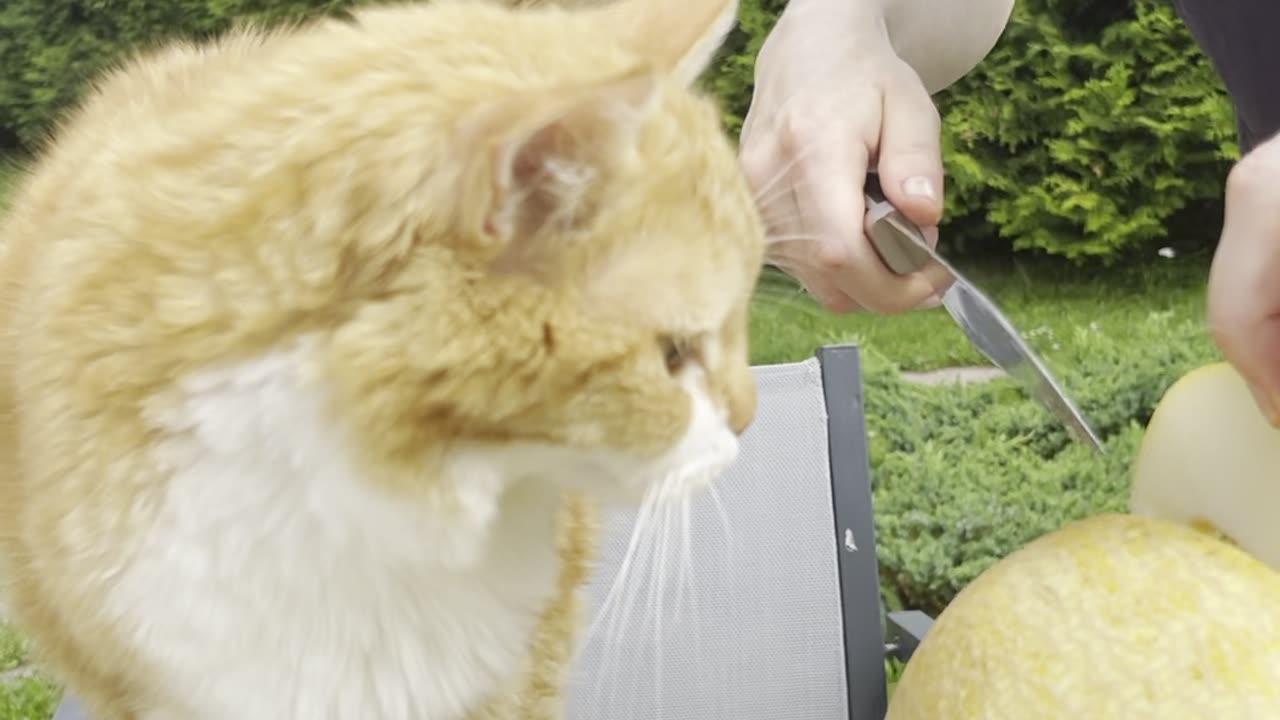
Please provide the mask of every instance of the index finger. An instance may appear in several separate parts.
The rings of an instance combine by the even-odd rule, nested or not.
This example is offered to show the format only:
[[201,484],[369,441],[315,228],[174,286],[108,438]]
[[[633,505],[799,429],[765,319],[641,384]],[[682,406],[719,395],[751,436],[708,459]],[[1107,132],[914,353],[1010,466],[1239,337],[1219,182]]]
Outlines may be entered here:
[[846,133],[828,133],[821,153],[811,153],[800,165],[798,173],[804,184],[797,189],[797,199],[808,225],[815,232],[815,262],[833,283],[863,307],[874,312],[891,313],[913,309],[934,294],[935,289],[929,278],[921,273],[897,274],[887,267],[864,234],[865,206],[863,191],[867,173],[869,152],[865,143]]
[[1228,184],[1223,231],[1210,274],[1208,300],[1209,321],[1214,337],[1227,360],[1232,363],[1246,380],[1257,398],[1260,408],[1273,424],[1280,424],[1280,198],[1276,186],[1280,173],[1280,144],[1260,147],[1233,169]]

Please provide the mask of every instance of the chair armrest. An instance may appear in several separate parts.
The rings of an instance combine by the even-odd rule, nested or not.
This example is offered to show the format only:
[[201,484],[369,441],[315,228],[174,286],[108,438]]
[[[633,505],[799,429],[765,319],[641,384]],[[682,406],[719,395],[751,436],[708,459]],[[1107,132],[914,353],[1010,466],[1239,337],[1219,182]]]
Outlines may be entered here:
[[922,611],[910,610],[887,613],[887,634],[886,653],[904,662],[908,661],[932,626],[934,619]]

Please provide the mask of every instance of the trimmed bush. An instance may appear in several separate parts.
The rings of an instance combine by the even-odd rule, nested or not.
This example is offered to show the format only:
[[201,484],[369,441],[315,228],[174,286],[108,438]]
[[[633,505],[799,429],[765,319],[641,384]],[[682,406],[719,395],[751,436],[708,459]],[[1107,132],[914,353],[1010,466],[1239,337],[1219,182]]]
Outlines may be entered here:
[[[1219,230],[1222,188],[1231,162],[1238,156],[1233,111],[1220,80],[1167,0],[1019,0],[1007,29],[997,46],[976,70],[936,98],[943,118],[943,141],[948,177],[947,221],[941,236],[951,252],[976,255],[1017,251],[1054,255],[1081,261],[1096,259],[1111,261],[1169,242],[1200,247],[1213,246]],[[733,35],[709,85],[724,102],[730,128],[736,131],[749,106],[755,55],[783,3],[773,0],[745,0],[740,31]]]
[[1020,0],[1006,35],[979,68],[940,97],[948,175],[948,229],[943,235],[971,252],[1029,250],[1080,260],[1099,258],[1115,260],[1169,241],[1205,247],[1216,243],[1220,221],[1220,198],[1230,163],[1238,156],[1233,111],[1220,81],[1167,0],[1095,1]]
[[1130,467],[1144,428],[1162,394],[1181,374],[1220,357],[1201,323],[1175,321],[1167,314],[1152,314],[1145,323],[1118,336],[1084,328],[1069,352],[1052,356],[1052,365],[1106,444],[1106,455],[1070,441],[1063,427],[1010,380],[963,386],[930,387],[907,384],[889,363],[868,350],[866,397],[880,563],[887,604],[939,612],[960,589],[993,563],[1037,537],[1087,515],[1126,507]]
[[39,0],[5,0],[0,5],[0,145],[31,152],[37,150],[65,112],[79,100],[89,82],[133,52],[171,38],[206,38],[219,34],[241,20],[269,23],[295,20],[343,10],[355,4],[356,0],[81,0],[74,2]]

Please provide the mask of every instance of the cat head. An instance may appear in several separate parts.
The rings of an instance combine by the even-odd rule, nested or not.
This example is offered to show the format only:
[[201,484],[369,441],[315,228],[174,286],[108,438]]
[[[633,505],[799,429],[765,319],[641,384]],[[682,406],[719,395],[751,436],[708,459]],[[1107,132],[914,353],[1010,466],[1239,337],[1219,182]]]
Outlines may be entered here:
[[[736,3],[726,0],[634,0],[586,10],[533,10],[580,29],[577,41],[608,48],[594,72],[576,71],[573,81],[540,81],[485,95],[458,116],[455,153],[456,213],[448,232],[455,238],[452,256],[469,269],[465,279],[443,280],[431,261],[405,270],[396,281],[406,287],[448,287],[449,301],[467,309],[435,321],[436,330],[406,339],[404,319],[391,314],[363,317],[369,328],[339,336],[336,347],[352,377],[352,400],[365,410],[358,424],[390,454],[409,454],[425,437],[449,436],[452,446],[504,465],[511,474],[548,475],[587,489],[685,487],[708,480],[736,457],[738,435],[754,418],[756,395],[748,360],[748,306],[762,263],[764,231],[715,103],[692,88],[735,20]],[[372,384],[368,377],[403,378],[405,373],[387,365],[409,351],[419,380],[411,392],[396,383]],[[431,315],[443,296],[427,292],[411,311]]]
[[295,337],[313,337],[331,417],[344,427],[369,474],[409,492],[421,487],[428,464],[469,457],[505,466],[501,475],[553,478],[593,489],[643,488],[685,477],[707,478],[731,461],[756,404],[747,351],[747,310],[763,258],[764,230],[715,103],[693,87],[736,17],[733,0],[625,0],[586,9],[546,6],[518,9],[476,0],[437,1],[361,8],[348,17],[283,31],[233,33],[212,46],[173,46],[111,73],[67,124],[18,199],[10,227],[31,272],[31,299],[61,319],[31,325],[31,362],[22,369],[31,398],[62,397],[69,376],[87,417],[170,402],[166,393],[187,391],[181,379],[213,366],[261,358]]

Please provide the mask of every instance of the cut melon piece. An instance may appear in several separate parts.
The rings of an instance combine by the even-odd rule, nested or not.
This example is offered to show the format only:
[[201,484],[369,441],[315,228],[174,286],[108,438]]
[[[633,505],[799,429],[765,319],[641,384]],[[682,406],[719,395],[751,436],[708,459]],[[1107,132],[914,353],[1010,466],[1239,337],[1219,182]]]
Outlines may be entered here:
[[1165,518],[1222,535],[1272,567],[1280,570],[1280,430],[1270,425],[1258,409],[1245,382],[1233,367],[1222,362],[1193,370],[1174,384],[1160,401],[1146,431],[1134,465],[1130,505],[1133,513]]

